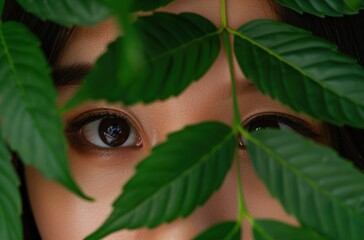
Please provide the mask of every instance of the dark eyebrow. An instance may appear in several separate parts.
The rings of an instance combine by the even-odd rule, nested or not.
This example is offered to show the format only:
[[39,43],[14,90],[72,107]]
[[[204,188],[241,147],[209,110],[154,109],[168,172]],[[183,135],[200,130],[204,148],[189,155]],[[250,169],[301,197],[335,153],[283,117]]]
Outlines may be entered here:
[[81,81],[85,76],[91,72],[93,68],[93,64],[84,63],[86,64],[75,64],[67,66],[55,67],[52,72],[54,83],[57,87],[60,86],[79,85]]

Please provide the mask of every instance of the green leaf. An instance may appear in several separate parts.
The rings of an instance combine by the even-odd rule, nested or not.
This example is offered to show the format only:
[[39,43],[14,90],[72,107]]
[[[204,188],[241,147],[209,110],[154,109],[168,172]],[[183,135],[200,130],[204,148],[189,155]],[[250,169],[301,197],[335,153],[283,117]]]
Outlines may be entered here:
[[232,221],[228,221],[230,222],[225,222],[219,223],[213,226],[205,231],[195,238],[193,239],[196,240],[209,240],[213,239],[226,240],[240,240],[241,232],[241,228],[240,223]]
[[[19,240],[23,239],[22,235],[21,210],[21,199],[20,194],[18,190],[19,181],[10,160],[10,155],[4,143],[0,137],[0,182],[1,187],[0,196],[0,239],[5,240]],[[0,135],[1,137],[1,129],[0,131]]]
[[98,0],[17,0],[20,5],[27,11],[32,13],[38,17],[43,20],[50,20],[57,23],[67,26],[80,25],[94,25],[100,21],[105,19],[111,15],[111,11],[102,1]]
[[238,32],[234,32],[235,36],[235,53],[240,66],[247,77],[253,81],[260,91],[282,102],[298,112],[302,111],[317,119],[322,120],[338,125],[346,124],[356,127],[364,127],[364,73],[364,69],[356,63],[356,61],[338,52],[336,47],[321,39],[313,36],[308,32],[289,25],[271,20],[256,20],[241,27]]
[[68,169],[68,162],[62,122],[57,110],[56,103],[56,92],[52,84],[52,80],[50,76],[50,71],[45,58],[40,49],[40,44],[36,38],[22,25],[12,22],[8,22],[0,25],[0,113],[2,136],[19,155],[25,163],[35,166],[46,178],[56,180],[68,188],[81,196],[85,197],[73,180]]
[[260,219],[254,221],[253,228],[254,239],[257,240],[329,240],[325,237],[323,237],[316,233],[308,229],[291,226],[284,223],[271,220],[266,220]]
[[160,7],[165,6],[175,0],[156,0],[152,1],[148,0],[133,0],[131,5],[130,10],[134,12],[135,11],[150,11]]
[[349,160],[342,159],[332,149],[319,145],[312,141],[307,140],[293,132],[273,130],[260,130],[253,133],[248,142],[249,157],[252,161],[258,176],[263,180],[271,194],[278,198],[288,213],[293,213],[302,224],[315,229],[322,234],[334,239],[362,240],[364,235],[364,174],[354,167]]
[[304,0],[275,0],[281,5],[290,8],[300,13],[306,12],[320,17],[328,16],[332,16],[337,17],[342,16],[345,14],[355,14],[359,12],[359,11],[363,4],[362,0]]
[[165,13],[157,13],[152,16],[139,18],[135,26],[141,38],[142,45],[145,52],[146,64],[135,68],[139,69],[133,77],[126,78],[124,73],[128,65],[124,60],[128,58],[123,54],[128,46],[122,37],[109,46],[107,53],[100,58],[96,65],[94,70],[85,80],[83,84],[73,98],[66,104],[65,109],[68,109],[90,98],[95,99],[105,99],[111,102],[122,101],[125,105],[129,105],[139,102],[149,103],[158,99],[163,99],[180,94],[192,81],[197,80],[203,76],[213,63],[217,57],[220,50],[220,45],[219,32],[211,22],[204,18],[195,14],[183,13],[185,14],[176,15]]
[[112,232],[122,229],[133,229],[145,226],[152,228],[164,222],[169,222],[179,217],[186,217],[198,206],[203,204],[213,192],[219,188],[231,166],[236,146],[236,138],[232,129],[222,123],[208,122],[188,127],[176,133],[169,135],[167,141],[155,147],[150,155],[137,166],[135,174],[124,187],[122,195],[115,201],[113,212],[102,226],[97,231],[87,238],[88,240],[101,238]]

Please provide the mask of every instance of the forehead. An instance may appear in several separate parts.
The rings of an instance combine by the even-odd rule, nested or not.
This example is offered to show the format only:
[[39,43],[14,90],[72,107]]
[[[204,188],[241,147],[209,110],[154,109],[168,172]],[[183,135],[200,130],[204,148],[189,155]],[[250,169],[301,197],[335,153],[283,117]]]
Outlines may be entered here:
[[[108,43],[116,38],[120,34],[116,23],[113,19],[109,19],[93,27],[79,27],[74,30],[63,51],[59,57],[58,65],[71,65],[75,63],[93,63],[105,50]],[[276,16],[270,7],[269,0],[227,0],[227,5],[229,25],[233,28],[237,28],[241,25],[251,20],[259,18],[276,18]],[[221,0],[177,0],[166,7],[157,10],[174,13],[187,12],[192,12],[197,13],[207,18],[217,26],[220,26],[220,4]]]

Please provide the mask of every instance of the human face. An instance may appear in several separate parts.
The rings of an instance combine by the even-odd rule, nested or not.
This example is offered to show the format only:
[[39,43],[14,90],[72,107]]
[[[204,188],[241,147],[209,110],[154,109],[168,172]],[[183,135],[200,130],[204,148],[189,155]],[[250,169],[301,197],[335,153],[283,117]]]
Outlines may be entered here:
[[[102,101],[86,103],[65,114],[66,130],[69,143],[69,155],[71,170],[76,180],[86,193],[95,198],[95,203],[82,200],[55,183],[45,180],[34,168],[26,167],[26,179],[32,209],[43,240],[82,239],[102,224],[112,209],[112,203],[121,191],[122,187],[131,176],[137,163],[147,156],[153,146],[163,141],[169,133],[176,131],[187,125],[213,119],[230,125],[233,119],[229,72],[225,53],[222,50],[217,60],[208,72],[198,82],[194,83],[181,95],[164,101],[146,105],[140,104],[127,108],[119,104],[109,104]],[[144,228],[132,231],[119,231],[104,239],[189,239],[213,224],[225,220],[236,219],[237,213],[236,172],[234,168],[228,174],[220,190],[214,194],[208,202],[186,219],[180,219],[152,230]],[[235,62],[235,72],[239,94],[241,121],[245,124],[250,123],[271,125],[277,121],[276,115],[306,122],[317,133],[322,132],[320,126],[307,117],[295,114],[280,104],[259,93],[244,76]],[[95,27],[89,28],[76,28],[60,56],[56,68],[80,64],[92,64],[105,49],[108,43],[117,37],[118,33],[116,25],[111,19]],[[285,214],[281,207],[268,193],[255,175],[244,148],[238,153],[242,162],[240,172],[247,204],[251,215],[262,218],[275,218],[295,225],[295,219]],[[94,146],[100,143],[95,116],[101,114],[123,116],[130,120],[123,124],[131,124],[134,131],[129,147],[106,148]],[[248,21],[258,18],[278,18],[265,0],[228,0],[229,26],[236,28]],[[176,13],[181,12],[195,12],[208,18],[216,25],[220,26],[220,0],[178,0],[169,6],[160,10]],[[63,86],[58,88],[60,106],[64,103],[78,86]],[[251,232],[248,224],[244,223],[242,234],[244,240],[251,239]],[[266,115],[258,121],[255,120],[258,115]],[[290,121],[284,121],[284,126],[290,127]]]

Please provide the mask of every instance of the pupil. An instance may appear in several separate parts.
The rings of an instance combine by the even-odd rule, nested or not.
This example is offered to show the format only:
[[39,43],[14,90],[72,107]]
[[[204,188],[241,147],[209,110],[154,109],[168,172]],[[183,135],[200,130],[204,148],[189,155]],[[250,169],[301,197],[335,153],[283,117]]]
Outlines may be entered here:
[[125,143],[129,137],[130,133],[130,127],[128,123],[125,119],[113,117],[115,118],[112,118],[108,117],[103,119],[100,123],[98,131],[101,139],[106,145],[113,147],[119,146]]

